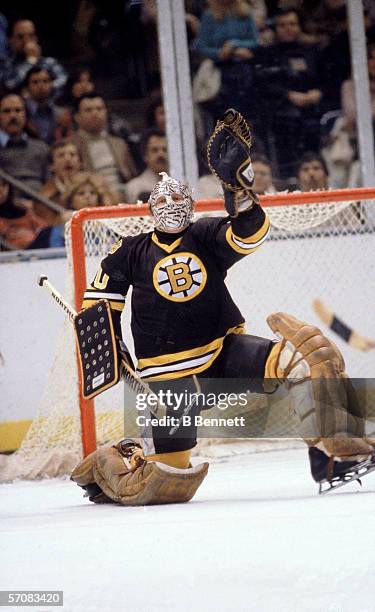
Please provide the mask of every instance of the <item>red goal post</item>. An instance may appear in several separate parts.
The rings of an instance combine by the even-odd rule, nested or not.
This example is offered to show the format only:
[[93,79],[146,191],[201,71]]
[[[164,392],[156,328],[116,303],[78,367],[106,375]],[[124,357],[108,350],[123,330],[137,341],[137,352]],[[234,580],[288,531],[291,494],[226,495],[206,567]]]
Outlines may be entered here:
[[[84,226],[87,221],[109,219],[118,219],[126,217],[145,217],[149,215],[149,210],[147,204],[137,205],[119,205],[83,209],[74,213],[71,222],[71,250],[74,284],[74,296],[76,311],[80,310],[83,297],[88,281],[84,264],[86,255],[85,249]],[[291,207],[309,205],[320,205],[327,204],[375,200],[375,188],[369,188],[347,189],[320,191],[281,193],[260,197],[261,205],[267,208],[282,207]],[[85,400],[80,396],[79,400],[80,406],[83,451],[85,456],[96,449],[95,415],[93,400]],[[196,202],[195,209],[197,213],[210,213],[224,211],[223,200],[201,200]]]

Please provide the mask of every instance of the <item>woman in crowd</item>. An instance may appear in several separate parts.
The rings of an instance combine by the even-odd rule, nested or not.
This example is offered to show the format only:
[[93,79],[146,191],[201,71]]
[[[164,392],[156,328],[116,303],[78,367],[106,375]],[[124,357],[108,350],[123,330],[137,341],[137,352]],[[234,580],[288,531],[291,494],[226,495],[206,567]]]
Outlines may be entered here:
[[65,193],[63,200],[67,209],[67,217],[71,218],[72,211],[87,207],[111,205],[115,203],[113,199],[113,194],[109,189],[105,180],[103,177],[87,172],[80,172],[74,176],[70,186]]
[[95,86],[92,74],[89,68],[81,67],[70,72],[64,91],[62,102],[66,105],[73,106],[74,99],[78,98],[85,93],[90,93],[95,90]]
[[70,220],[74,211],[84,208],[97,206],[112,205],[118,201],[114,199],[114,195],[109,189],[104,177],[87,172],[78,172],[73,177],[70,184],[67,188],[62,197],[62,203],[66,210],[60,215],[60,223],[41,231],[33,248],[50,248],[63,247],[65,244],[64,234],[65,230],[65,223]]

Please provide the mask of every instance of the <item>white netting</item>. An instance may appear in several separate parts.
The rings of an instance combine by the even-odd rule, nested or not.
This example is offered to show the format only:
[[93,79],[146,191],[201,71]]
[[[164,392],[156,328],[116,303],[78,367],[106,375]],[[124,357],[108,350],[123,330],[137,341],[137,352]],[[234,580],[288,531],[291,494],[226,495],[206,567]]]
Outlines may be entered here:
[[272,207],[268,210],[271,220],[272,226],[276,229],[295,233],[320,227],[326,231],[328,228],[333,229],[333,224],[339,223],[339,231],[342,231],[344,227],[351,229],[358,229],[361,224],[363,224],[366,218],[366,213],[364,207],[358,202],[351,201],[347,202],[339,202],[317,203],[298,205],[280,206]]
[[[229,273],[227,283],[246,320],[248,332],[271,337],[264,320],[271,311],[282,310],[291,313],[298,317],[321,325],[312,311],[311,304],[313,299],[320,298],[341,315],[343,319],[364,334],[375,338],[375,313],[372,280],[374,273],[374,207],[372,202],[356,201],[268,207],[267,211],[271,220],[271,237],[268,243],[255,254],[239,262]],[[33,478],[45,475],[53,476],[68,473],[82,455],[78,392],[78,379],[73,334],[68,319],[61,330],[55,357],[41,401],[40,409],[18,451],[11,456],[2,458],[0,479]],[[133,235],[153,229],[151,217],[124,216],[120,218],[110,217],[84,222],[85,266],[88,281],[92,280],[101,259],[120,236]],[[126,417],[134,409],[134,398],[125,393],[121,384],[95,399],[95,411],[98,444],[107,444],[124,436],[124,406],[126,424],[135,421]],[[255,397],[250,408],[255,424],[259,424],[259,437],[266,429],[269,436],[297,435],[297,426],[286,403],[278,405],[276,413],[264,411],[265,396]],[[338,340],[338,344],[344,352],[351,376],[370,377],[374,370],[374,353],[362,353],[349,350],[346,344]],[[66,297],[73,304],[74,288],[71,249],[71,234],[69,224],[66,232],[67,254],[67,280]],[[225,450],[219,450],[219,455],[233,452],[233,440],[229,440]],[[129,431],[127,425],[126,436],[136,435],[137,431]],[[252,446],[263,449],[265,441]],[[130,344],[129,331],[124,334]],[[218,211],[211,214],[224,214],[222,210]]]

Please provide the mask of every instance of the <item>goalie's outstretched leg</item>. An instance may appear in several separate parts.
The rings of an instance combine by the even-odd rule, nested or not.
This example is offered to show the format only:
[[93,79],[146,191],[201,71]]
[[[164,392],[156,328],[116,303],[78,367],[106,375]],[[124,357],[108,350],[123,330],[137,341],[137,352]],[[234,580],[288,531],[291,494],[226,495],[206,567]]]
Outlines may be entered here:
[[266,378],[284,383],[288,386],[293,407],[300,420],[302,435],[309,447],[309,458],[312,477],[315,481],[320,482],[341,476],[372,454],[374,449],[370,441],[364,437],[364,419],[352,385],[345,372],[345,365],[342,355],[334,343],[325,337],[319,329],[284,313],[274,313],[267,318],[268,324],[281,341],[275,344],[266,363]]
[[81,461],[72,472],[71,479],[85,490],[85,494],[93,503],[117,503],[127,506],[137,506],[187,502],[192,498],[207,474],[208,468],[208,463],[203,463],[194,467],[190,465],[186,468],[173,467],[172,462],[164,463],[163,457],[159,456],[154,461],[149,457],[145,459],[140,444],[130,439],[126,439],[111,447],[104,447],[97,450]]

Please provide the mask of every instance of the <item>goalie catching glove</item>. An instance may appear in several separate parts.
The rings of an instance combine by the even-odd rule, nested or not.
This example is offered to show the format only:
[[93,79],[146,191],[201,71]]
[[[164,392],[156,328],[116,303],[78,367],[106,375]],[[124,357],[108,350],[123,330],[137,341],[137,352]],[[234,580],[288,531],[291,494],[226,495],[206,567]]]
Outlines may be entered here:
[[253,192],[252,187],[254,180],[254,174],[251,163],[250,152],[252,141],[250,129],[246,121],[239,112],[233,109],[229,109],[224,114],[223,118],[218,120],[207,146],[207,159],[210,170],[223,184],[225,206],[228,213],[231,217],[237,217],[239,213],[250,208],[259,202],[257,195]]

